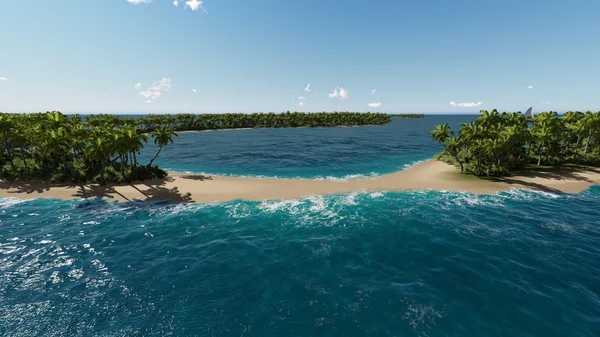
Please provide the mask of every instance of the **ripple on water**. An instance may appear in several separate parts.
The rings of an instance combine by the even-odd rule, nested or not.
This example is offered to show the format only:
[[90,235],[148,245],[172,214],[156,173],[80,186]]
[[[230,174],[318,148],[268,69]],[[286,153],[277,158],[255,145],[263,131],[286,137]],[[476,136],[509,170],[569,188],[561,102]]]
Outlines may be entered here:
[[0,198],[0,333],[13,336],[55,335],[202,335],[237,336],[241,335],[468,336],[526,335],[547,336],[594,336],[600,317],[600,270],[599,187],[594,187],[579,196],[512,190],[492,195],[429,191],[404,193],[365,192],[298,199],[255,202],[239,201],[208,205],[152,203],[112,203],[104,201],[61,201],[36,199],[24,203]]

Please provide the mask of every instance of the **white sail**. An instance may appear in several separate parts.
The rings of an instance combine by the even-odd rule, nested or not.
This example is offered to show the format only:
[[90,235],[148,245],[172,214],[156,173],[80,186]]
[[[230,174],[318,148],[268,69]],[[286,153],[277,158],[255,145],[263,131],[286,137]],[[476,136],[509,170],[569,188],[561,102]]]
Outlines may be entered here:
[[525,117],[529,118],[533,118],[532,107],[530,107],[525,113]]

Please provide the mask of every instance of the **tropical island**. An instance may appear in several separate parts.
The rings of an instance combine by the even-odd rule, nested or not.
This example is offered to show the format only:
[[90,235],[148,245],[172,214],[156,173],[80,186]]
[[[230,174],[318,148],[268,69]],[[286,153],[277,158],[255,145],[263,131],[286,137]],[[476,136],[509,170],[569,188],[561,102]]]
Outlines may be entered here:
[[[124,121],[136,124],[144,132],[149,132],[160,126],[166,126],[176,131],[195,131],[253,128],[272,128],[333,127],[354,126],[385,125],[391,122],[390,116],[384,113],[336,112],[293,112],[288,111],[281,113],[253,113],[249,114],[239,113],[211,114],[199,114],[155,115],[151,114],[133,121],[130,117]],[[98,115],[99,119],[112,118],[105,115]],[[116,119],[121,117],[109,115]]]
[[[487,194],[518,188],[559,193],[578,193],[600,182],[600,172],[597,168],[600,156],[598,113],[570,112],[559,118],[555,112],[546,112],[529,119],[520,113],[499,113],[482,111],[482,115],[473,122],[464,124],[456,135],[447,124],[437,126],[430,133],[433,139],[441,143],[444,151],[436,157],[407,169],[373,178],[337,181],[302,179],[269,179],[217,176],[213,177],[164,171],[152,164],[164,147],[171,144],[190,117],[148,116],[136,120],[110,115],[87,116],[84,121],[79,115],[66,116],[57,112],[18,115],[0,114],[2,181],[0,185],[0,195],[27,198],[45,197],[65,199],[103,197],[116,201],[143,200],[164,200],[207,203],[237,200],[293,199],[316,195],[339,194],[361,191],[443,190]],[[148,163],[139,163],[136,155],[150,139],[159,146],[157,152]],[[373,121],[390,115],[376,115],[371,119],[361,119],[371,126]],[[195,116],[191,125],[204,125]],[[229,122],[227,126],[240,125]]]
[[[109,183],[127,183],[167,177],[167,172],[152,164],[160,152],[178,136],[177,132],[247,128],[280,128],[385,125],[391,122],[390,116],[383,113],[334,112],[308,113],[292,112],[276,113],[228,114],[206,114],[148,115],[136,119],[109,114],[90,115],[83,117],[77,114],[65,115],[57,111],[42,113],[18,114],[0,113],[0,179],[29,181],[39,180],[51,183],[97,183],[103,186]],[[158,146],[157,154],[147,163],[139,163],[136,156],[150,139]]]
[[434,141],[438,141],[443,147],[443,151],[435,158],[460,167],[460,172],[477,176],[508,176],[520,171],[567,167],[575,168],[600,167],[600,113],[569,111],[559,117],[558,112],[543,112],[532,117],[527,117],[520,112],[500,113],[495,109],[491,111],[481,110],[481,116],[472,122],[462,124],[457,134],[446,124],[439,124],[429,133]]
[[390,114],[389,116],[392,118],[425,118],[425,115],[423,114],[418,114],[414,113],[416,114]]

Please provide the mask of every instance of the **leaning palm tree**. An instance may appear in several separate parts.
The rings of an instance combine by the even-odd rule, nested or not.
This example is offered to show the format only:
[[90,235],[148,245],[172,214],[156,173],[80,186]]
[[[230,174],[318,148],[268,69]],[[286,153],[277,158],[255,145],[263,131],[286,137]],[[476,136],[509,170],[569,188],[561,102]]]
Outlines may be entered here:
[[152,134],[155,144],[159,145],[159,148],[155,156],[152,158],[147,166],[152,166],[153,161],[157,158],[161,151],[164,146],[168,145],[169,142],[173,144],[173,136],[178,137],[178,134],[171,129],[163,126],[161,126],[155,130]]
[[451,137],[446,140],[446,152],[448,152],[460,166],[460,172],[463,173],[464,171],[464,167],[463,162],[460,160],[459,155],[460,151],[461,153],[462,145],[459,139],[455,137]]
[[435,126],[435,129],[431,130],[428,134],[432,136],[432,140],[437,141],[443,145],[445,149],[446,147],[445,141],[451,136],[454,136],[454,132],[452,131],[447,123],[444,124],[439,124]]

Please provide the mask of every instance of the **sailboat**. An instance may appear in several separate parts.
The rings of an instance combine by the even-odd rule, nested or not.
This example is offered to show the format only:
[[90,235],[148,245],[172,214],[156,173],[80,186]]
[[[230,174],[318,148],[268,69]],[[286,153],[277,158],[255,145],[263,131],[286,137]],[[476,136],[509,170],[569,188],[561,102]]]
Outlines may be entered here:
[[530,107],[525,113],[525,117],[528,118],[533,118],[532,107]]

